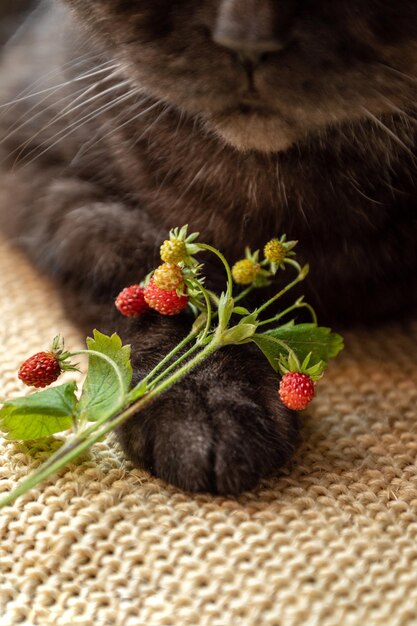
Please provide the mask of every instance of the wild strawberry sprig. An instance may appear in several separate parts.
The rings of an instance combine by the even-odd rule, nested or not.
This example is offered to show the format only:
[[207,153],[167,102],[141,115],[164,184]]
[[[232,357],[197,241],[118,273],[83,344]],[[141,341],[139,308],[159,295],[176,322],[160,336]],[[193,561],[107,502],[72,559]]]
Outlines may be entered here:
[[[95,330],[92,338],[87,338],[87,349],[73,353],[65,352],[61,338],[55,338],[50,351],[36,354],[25,361],[19,371],[19,378],[27,385],[44,389],[23,397],[5,401],[0,412],[0,428],[7,438],[19,440],[43,438],[66,430],[73,430],[68,439],[56,453],[0,503],[2,507],[58,470],[109,432],[146,407],[157,397],[179,381],[212,354],[226,345],[255,343],[277,373],[277,399],[293,410],[303,410],[314,397],[317,382],[323,374],[329,359],[337,355],[343,347],[343,339],[326,328],[318,326],[314,309],[301,297],[282,311],[275,309],[279,299],[307,276],[309,268],[298,264],[295,253],[296,241],[287,241],[285,236],[277,237],[266,243],[263,253],[246,248],[245,257],[235,262],[232,268],[218,249],[199,241],[198,233],[189,234],[186,226],[172,230],[160,247],[161,264],[142,280],[123,289],[116,299],[115,305],[121,314],[128,317],[148,316],[152,313],[168,316],[189,314],[190,333],[172,350],[137,384],[132,385],[132,368],[130,360],[130,346],[124,346],[118,335],[107,336]],[[204,267],[196,257],[207,253],[214,254],[223,263],[227,279],[224,291],[219,294],[205,288]],[[295,270],[295,276],[253,311],[243,306],[246,297],[253,289],[272,288],[277,273],[288,267]],[[87,354],[89,359],[86,379],[79,393],[75,381],[49,387],[64,372],[78,369],[70,360],[78,354]],[[290,317],[303,308],[311,314],[311,323],[298,323]],[[274,306],[273,317],[265,316],[265,311]]]
[[25,385],[36,388],[44,388],[56,381],[63,372],[78,371],[78,366],[72,364],[69,360],[71,354],[65,351],[63,343],[59,337],[54,337],[50,351],[37,353],[26,360],[20,367],[18,373],[18,377]]

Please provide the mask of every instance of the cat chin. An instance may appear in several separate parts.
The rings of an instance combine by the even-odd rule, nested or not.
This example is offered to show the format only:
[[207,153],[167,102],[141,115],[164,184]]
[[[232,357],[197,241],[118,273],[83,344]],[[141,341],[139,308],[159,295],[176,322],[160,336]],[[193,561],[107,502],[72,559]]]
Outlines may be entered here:
[[206,127],[217,135],[222,140],[236,149],[243,152],[252,151],[256,151],[266,153],[273,153],[285,151],[291,147],[300,137],[295,130],[271,117],[253,115],[249,116],[245,115],[236,115],[225,118],[217,117],[206,120]]

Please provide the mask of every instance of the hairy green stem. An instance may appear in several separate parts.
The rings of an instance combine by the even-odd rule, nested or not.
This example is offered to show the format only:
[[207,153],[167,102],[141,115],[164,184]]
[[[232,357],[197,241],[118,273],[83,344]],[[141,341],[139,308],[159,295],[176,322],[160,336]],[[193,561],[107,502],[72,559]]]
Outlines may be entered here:
[[145,382],[150,381],[161,368],[167,363],[180,351],[190,342],[198,335],[198,331],[193,330],[162,359],[144,378],[140,380],[138,384],[132,389],[130,393],[134,395],[134,391],[138,389]]
[[233,286],[233,280],[231,272],[230,266],[223,254],[213,247],[207,244],[198,244],[201,249],[209,251],[216,255],[221,261],[226,269],[227,277],[227,295],[232,298]]
[[[153,386],[169,374],[185,360],[191,356],[195,351],[199,349],[207,337],[209,332],[212,320],[212,312],[209,294],[207,290],[206,290],[200,285],[201,290],[205,299],[207,308],[207,319],[204,330],[202,335],[194,345],[187,351],[177,359],[165,370],[151,382]],[[195,331],[195,337],[199,331]]]
[[279,292],[276,294],[269,300],[260,307],[256,309],[255,313],[259,315],[263,311],[267,308],[291,289],[297,284],[303,280],[304,280],[308,272],[308,266],[304,266],[296,278]]
[[258,323],[258,327],[277,322],[284,317],[289,313],[294,310],[302,308],[307,308],[312,316],[313,323],[317,325],[318,322],[316,314],[312,306],[304,302],[299,302],[301,303],[296,303],[280,313],[266,320],[262,320],[262,321]]
[[207,313],[207,318],[205,327],[201,338],[198,339],[200,344],[204,341],[207,336],[209,332],[212,320],[212,310],[209,293],[202,285],[198,285],[204,297],[206,303]]
[[201,346],[196,342],[193,346],[177,359],[163,372],[153,380],[150,383],[150,389],[153,389],[156,384],[157,384],[174,370],[184,361],[188,358],[192,356]]
[[251,285],[244,290],[234,298],[235,303],[237,303],[239,302],[243,299],[254,289],[253,285]]
[[33,488],[63,467],[116,427],[120,425],[155,400],[155,398],[179,381],[211,354],[221,346],[213,339],[208,345],[204,347],[198,355],[140,399],[114,417],[98,420],[84,431],[80,431],[66,444],[59,450],[36,472],[17,486],[13,491],[0,501],[0,508],[12,503],[21,495]]

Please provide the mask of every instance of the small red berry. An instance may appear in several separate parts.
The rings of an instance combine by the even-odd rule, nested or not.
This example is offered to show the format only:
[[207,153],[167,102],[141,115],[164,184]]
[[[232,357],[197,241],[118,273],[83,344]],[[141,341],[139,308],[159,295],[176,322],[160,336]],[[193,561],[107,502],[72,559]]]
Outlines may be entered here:
[[43,388],[48,386],[57,380],[62,371],[60,361],[54,353],[50,352],[40,352],[27,359],[20,367],[18,374],[19,379],[26,385],[38,388]]
[[125,316],[130,317],[138,317],[144,314],[149,308],[149,307],[144,298],[144,288],[139,285],[132,285],[122,290],[116,299],[115,304],[116,308]]
[[156,285],[153,278],[152,278],[145,289],[144,296],[145,300],[150,307],[155,310],[164,315],[175,315],[181,312],[187,307],[189,299],[186,295],[178,295],[175,290],[168,291],[160,288]]
[[315,394],[315,388],[313,380],[308,375],[297,372],[289,372],[284,375],[280,383],[279,390],[280,397],[284,405],[293,410],[302,410],[306,408],[313,398]]

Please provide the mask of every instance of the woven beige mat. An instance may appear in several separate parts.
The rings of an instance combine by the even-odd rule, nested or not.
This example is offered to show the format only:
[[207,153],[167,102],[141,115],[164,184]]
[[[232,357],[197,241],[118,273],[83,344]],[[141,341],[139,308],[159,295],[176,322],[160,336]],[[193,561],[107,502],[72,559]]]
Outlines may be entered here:
[[[388,327],[373,332],[348,334],[346,352],[331,367],[305,420],[305,441],[289,469],[278,478],[263,482],[257,490],[235,499],[186,494],[127,464],[118,450],[102,442],[90,454],[0,513],[0,625],[81,626],[185,626],[259,626],[392,626],[417,625],[417,323],[408,328]],[[19,254],[4,245],[0,248],[1,396],[21,392],[15,370],[24,357],[47,346],[55,333],[62,332],[71,348],[81,345],[81,337],[67,322],[52,286],[38,276]],[[46,451],[30,452],[24,444],[6,443],[2,449],[0,490],[5,492],[45,457]]]

